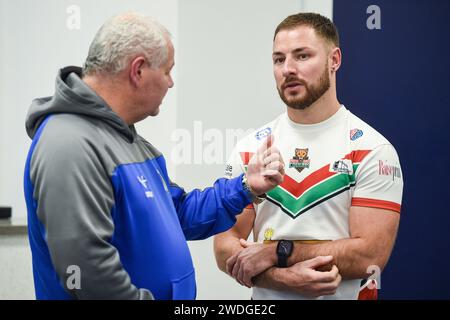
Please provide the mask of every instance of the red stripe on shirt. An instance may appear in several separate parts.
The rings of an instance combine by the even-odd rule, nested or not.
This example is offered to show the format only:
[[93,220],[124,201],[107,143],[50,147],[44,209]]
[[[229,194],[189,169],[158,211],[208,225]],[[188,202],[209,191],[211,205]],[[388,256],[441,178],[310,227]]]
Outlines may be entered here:
[[400,213],[401,209],[401,205],[397,203],[389,201],[375,199],[361,198],[352,198],[352,201],[351,205],[354,206],[372,207],[390,210]]

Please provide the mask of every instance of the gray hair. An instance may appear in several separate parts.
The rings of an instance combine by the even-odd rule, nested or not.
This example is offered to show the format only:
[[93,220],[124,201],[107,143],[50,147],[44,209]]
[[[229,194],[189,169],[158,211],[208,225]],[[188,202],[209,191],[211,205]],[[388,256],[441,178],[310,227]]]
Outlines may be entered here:
[[108,19],[95,36],[90,46],[88,55],[83,68],[83,75],[90,75],[99,73],[116,74],[125,69],[130,60],[141,54],[145,56],[151,68],[157,68],[167,61],[168,55],[167,39],[171,36],[166,28],[153,19],[136,13],[131,12]]

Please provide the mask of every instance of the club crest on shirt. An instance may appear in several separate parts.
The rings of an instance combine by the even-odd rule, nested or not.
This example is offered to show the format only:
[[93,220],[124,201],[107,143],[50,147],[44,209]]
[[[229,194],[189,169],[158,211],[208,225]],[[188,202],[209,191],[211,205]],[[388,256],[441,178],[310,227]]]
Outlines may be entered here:
[[289,168],[295,168],[300,174],[304,168],[309,168],[310,164],[310,160],[308,156],[308,148],[300,149],[302,148],[296,148],[294,157],[289,161]]

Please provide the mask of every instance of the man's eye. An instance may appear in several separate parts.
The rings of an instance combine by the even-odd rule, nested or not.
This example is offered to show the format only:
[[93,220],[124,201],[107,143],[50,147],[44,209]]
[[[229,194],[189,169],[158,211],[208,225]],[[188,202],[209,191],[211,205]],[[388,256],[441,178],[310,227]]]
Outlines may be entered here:
[[275,58],[274,60],[274,64],[280,64],[284,62],[284,58]]
[[301,60],[305,60],[310,56],[307,54],[300,54],[299,56],[298,54],[298,59]]

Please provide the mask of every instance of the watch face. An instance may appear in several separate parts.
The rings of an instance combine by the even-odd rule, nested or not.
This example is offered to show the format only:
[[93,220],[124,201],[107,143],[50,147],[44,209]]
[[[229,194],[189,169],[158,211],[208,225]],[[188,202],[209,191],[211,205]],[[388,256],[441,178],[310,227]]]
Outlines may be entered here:
[[288,241],[283,241],[283,240],[279,242],[278,251],[279,254],[285,256],[290,256],[290,255],[292,251],[292,242]]

